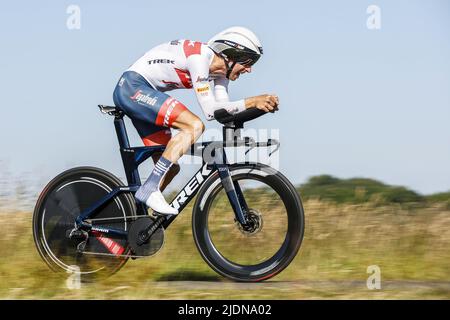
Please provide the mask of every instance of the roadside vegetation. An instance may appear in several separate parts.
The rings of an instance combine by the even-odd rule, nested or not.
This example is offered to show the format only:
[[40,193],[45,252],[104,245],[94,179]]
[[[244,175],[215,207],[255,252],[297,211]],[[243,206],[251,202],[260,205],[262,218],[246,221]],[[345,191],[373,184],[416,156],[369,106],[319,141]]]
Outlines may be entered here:
[[[271,280],[258,284],[240,284],[227,281],[209,268],[197,252],[191,233],[191,205],[185,210],[166,233],[166,240],[163,249],[153,257],[131,260],[115,275],[99,283],[83,284],[79,290],[69,290],[66,285],[67,275],[60,276],[51,272],[39,256],[33,243],[31,227],[32,211],[0,212],[0,222],[3,228],[0,237],[0,299],[242,299],[325,299],[329,298],[346,299],[425,299],[429,298],[450,299],[450,192],[424,196],[406,188],[387,185],[375,180],[358,178],[345,180],[323,175],[312,178],[298,188],[303,198],[306,218],[305,237],[298,255],[287,269]],[[366,283],[368,277],[367,268],[374,265],[380,267],[382,288],[378,290],[367,290]],[[264,201],[265,194],[259,190],[254,193]]]

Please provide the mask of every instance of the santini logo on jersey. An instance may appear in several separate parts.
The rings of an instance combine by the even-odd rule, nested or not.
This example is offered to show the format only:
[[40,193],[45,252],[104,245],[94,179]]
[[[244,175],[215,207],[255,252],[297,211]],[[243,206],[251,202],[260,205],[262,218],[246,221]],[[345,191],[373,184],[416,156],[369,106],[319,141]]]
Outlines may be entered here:
[[134,95],[129,98],[132,98],[130,99],[139,103],[144,103],[153,106],[157,103],[157,99],[158,98],[149,96],[150,95],[143,94],[141,90],[138,90]]

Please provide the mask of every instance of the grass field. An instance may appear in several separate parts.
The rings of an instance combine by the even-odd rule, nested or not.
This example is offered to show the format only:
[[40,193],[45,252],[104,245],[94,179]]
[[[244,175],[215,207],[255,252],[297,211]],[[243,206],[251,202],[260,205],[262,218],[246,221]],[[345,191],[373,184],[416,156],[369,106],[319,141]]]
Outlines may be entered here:
[[[436,203],[425,208],[405,207],[393,204],[384,206],[370,202],[358,204],[338,204],[310,199],[304,203],[306,218],[305,237],[298,255],[288,268],[271,280],[256,284],[235,283],[226,280],[210,269],[197,252],[191,233],[191,207],[187,208],[174,223],[166,234],[166,241],[162,250],[152,257],[128,261],[121,271],[106,280],[91,284],[82,284],[80,289],[67,290],[66,278],[51,272],[39,256],[32,241],[31,212],[0,213],[0,222],[3,228],[0,237],[0,299],[212,299],[432,299],[450,299],[450,212],[446,203]],[[381,290],[369,290],[366,285],[367,266],[377,265],[381,271]]]

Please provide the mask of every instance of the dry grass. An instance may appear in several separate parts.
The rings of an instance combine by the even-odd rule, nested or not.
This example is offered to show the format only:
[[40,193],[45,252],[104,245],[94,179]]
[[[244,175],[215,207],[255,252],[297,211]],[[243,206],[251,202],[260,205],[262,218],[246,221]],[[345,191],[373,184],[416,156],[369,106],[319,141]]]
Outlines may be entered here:
[[[436,204],[432,207],[419,209],[405,209],[399,206],[377,206],[373,203],[354,205],[339,205],[312,200],[305,203],[306,222],[305,237],[299,253],[291,265],[279,275],[268,282],[257,284],[239,284],[226,281],[211,270],[203,261],[197,251],[191,235],[191,208],[187,208],[173,224],[166,234],[165,247],[156,256],[128,262],[122,270],[112,277],[99,283],[84,285],[78,290],[67,290],[64,279],[51,272],[37,254],[32,238],[30,212],[0,213],[0,222],[3,228],[0,237],[0,298],[7,299],[184,299],[241,299],[327,299],[331,298],[360,299],[408,299],[427,298],[450,299],[450,257],[450,211],[443,205]],[[381,269],[382,289],[370,291],[366,288],[367,270],[368,265],[378,265]]]

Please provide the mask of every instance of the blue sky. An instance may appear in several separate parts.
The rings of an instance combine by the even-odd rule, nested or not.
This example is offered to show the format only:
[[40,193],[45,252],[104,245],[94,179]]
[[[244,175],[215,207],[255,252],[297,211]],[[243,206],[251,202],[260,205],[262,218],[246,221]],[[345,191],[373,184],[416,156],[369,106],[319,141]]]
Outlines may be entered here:
[[[18,1],[3,3],[0,13],[1,72],[0,85],[2,123],[0,127],[0,162],[2,169],[15,176],[26,175],[42,184],[61,171],[77,165],[93,165],[109,170],[120,177],[124,176],[112,121],[98,112],[97,104],[112,104],[112,91],[121,73],[147,50],[160,43],[179,38],[207,41],[212,35],[229,26],[242,25],[254,30],[264,44],[264,56],[250,73],[230,85],[230,96],[234,99],[265,93],[277,93],[281,99],[280,112],[260,118],[251,125],[257,128],[278,128],[282,145],[280,152],[280,171],[295,183],[305,182],[308,177],[319,174],[330,174],[343,178],[359,176],[374,178],[391,184],[404,185],[423,194],[450,190],[450,1],[427,1],[230,1],[224,2],[184,1],[156,2],[148,1]],[[70,30],[66,27],[67,7],[73,3],[81,8],[81,30]],[[366,26],[368,5],[377,5],[381,10],[381,30],[369,30]],[[171,92],[195,113],[202,115],[193,92],[180,90]],[[173,185],[185,182],[193,168],[186,168]],[[133,144],[140,145],[137,135],[131,126],[128,130]],[[150,171],[148,167],[141,170],[143,178]],[[207,127],[219,127],[216,122],[208,122]]]

